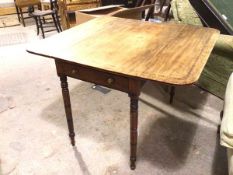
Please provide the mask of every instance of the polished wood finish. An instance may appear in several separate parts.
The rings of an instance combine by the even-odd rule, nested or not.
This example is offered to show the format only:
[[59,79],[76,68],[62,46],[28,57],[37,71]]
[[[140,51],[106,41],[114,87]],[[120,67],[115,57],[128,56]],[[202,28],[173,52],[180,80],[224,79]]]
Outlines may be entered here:
[[137,144],[138,129],[137,131],[138,124],[138,102],[140,93],[142,86],[142,82],[141,82],[136,79],[130,79],[129,84],[129,92],[128,94],[130,98],[130,167],[133,171],[136,167],[136,163],[135,165],[136,160]]
[[[55,59],[58,76],[61,77],[63,97],[68,125],[71,138],[72,139],[74,135],[70,101],[66,79],[67,76],[105,86],[125,92],[129,95],[130,99],[130,165],[131,169],[135,169],[137,146],[138,107],[138,100],[142,86],[147,80],[160,81],[165,83],[182,85],[194,83],[198,79],[217,38],[220,33],[216,30],[185,25],[171,24],[155,24],[133,20],[129,20],[112,17],[100,17],[63,32],[62,33],[31,45],[28,49],[28,52],[39,55]],[[56,47],[52,46],[56,43]]]
[[135,94],[131,93],[129,94],[130,100],[130,149],[130,167],[133,171],[136,167],[136,163],[135,165],[136,160],[137,144],[137,137],[138,133],[137,129],[138,123],[138,102],[139,96]]
[[97,84],[100,84],[104,86],[118,90],[125,92],[128,92],[129,90],[128,82],[129,82],[128,78],[124,76],[121,76],[119,75],[106,72],[107,71],[95,70],[89,71],[89,68],[76,64],[68,63],[60,61],[58,61],[56,62],[58,73],[61,74],[65,74],[70,77],[75,78],[77,78],[81,80],[86,81]]
[[170,98],[169,103],[172,104],[173,102],[173,101],[175,94],[175,88],[176,87],[172,86],[170,88]]
[[60,78],[65,109],[70,139],[71,137],[71,143],[73,146],[75,145],[73,123],[70,99],[67,80],[67,76],[74,78],[108,87],[128,93],[130,100],[130,165],[131,169],[135,169],[136,165],[135,164],[136,160],[137,142],[137,138],[138,132],[137,134],[138,116],[138,101],[141,89],[144,84],[144,81],[137,79],[130,79],[126,77],[111,73],[107,73],[101,70],[97,70],[90,68],[85,67],[78,64],[63,62],[65,61],[56,60],[55,63],[56,63],[57,73]]
[[67,76],[63,74],[59,74],[61,83],[62,92],[64,104],[66,116],[68,126],[69,134],[71,141],[71,143],[74,147],[75,143],[75,138],[74,140],[75,134],[74,132],[73,121],[71,107],[69,91],[68,86],[67,80]]
[[[36,54],[77,63],[113,72],[118,72],[125,75],[151,80],[159,81],[167,83],[180,85],[191,84],[197,81],[219,34],[217,30],[206,28],[187,25],[171,24],[154,24],[132,20],[109,17],[104,17],[95,19],[57,35],[35,45],[32,45],[30,51]],[[51,47],[55,42],[57,47]]]

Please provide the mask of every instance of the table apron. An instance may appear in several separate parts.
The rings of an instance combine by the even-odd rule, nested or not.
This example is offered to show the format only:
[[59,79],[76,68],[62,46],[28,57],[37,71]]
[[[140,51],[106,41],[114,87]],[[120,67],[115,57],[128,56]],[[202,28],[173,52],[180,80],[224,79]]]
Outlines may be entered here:
[[58,76],[65,75],[69,77],[70,77],[85,81],[108,87],[114,89],[128,93],[130,92],[130,86],[129,84],[131,80],[131,78],[126,77],[122,75],[111,73],[105,71],[99,70],[92,68],[70,63],[59,61],[55,60],[57,71]]

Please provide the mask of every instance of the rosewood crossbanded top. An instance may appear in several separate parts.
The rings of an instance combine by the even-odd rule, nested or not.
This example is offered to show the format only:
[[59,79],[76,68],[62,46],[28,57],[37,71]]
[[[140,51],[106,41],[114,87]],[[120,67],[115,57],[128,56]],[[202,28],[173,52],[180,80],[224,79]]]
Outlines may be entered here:
[[28,48],[28,52],[47,57],[74,63],[92,68],[145,80],[151,80],[180,85],[190,84],[197,81],[205,65],[219,35],[218,31],[214,29],[178,24],[158,24],[133,20],[116,18],[117,17],[100,17],[75,27],[46,39],[33,44]]

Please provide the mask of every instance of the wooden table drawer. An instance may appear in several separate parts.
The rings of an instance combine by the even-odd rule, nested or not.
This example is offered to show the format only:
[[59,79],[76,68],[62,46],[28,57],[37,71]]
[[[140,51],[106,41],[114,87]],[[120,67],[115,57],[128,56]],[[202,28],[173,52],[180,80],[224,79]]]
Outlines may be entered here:
[[86,66],[75,65],[68,63],[60,62],[56,62],[57,70],[58,75],[63,74],[67,75],[67,76],[79,79],[85,81],[108,87],[114,89],[119,90],[124,92],[128,92],[129,87],[129,83],[128,78],[123,76],[111,73],[106,72],[101,70],[91,69],[90,67],[88,68],[84,67]]

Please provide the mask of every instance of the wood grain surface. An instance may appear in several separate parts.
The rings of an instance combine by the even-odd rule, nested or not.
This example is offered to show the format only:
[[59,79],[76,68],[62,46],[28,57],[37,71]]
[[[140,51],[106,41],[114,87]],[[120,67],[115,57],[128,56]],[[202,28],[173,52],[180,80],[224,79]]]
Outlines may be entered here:
[[116,18],[117,17],[102,17],[97,18],[44,40],[42,40],[30,45],[27,50],[28,52],[51,58],[64,60],[70,62],[98,69],[131,77],[180,85],[191,84],[197,81],[208,59],[216,40],[220,33],[214,29],[178,24],[158,24],[133,20]]

